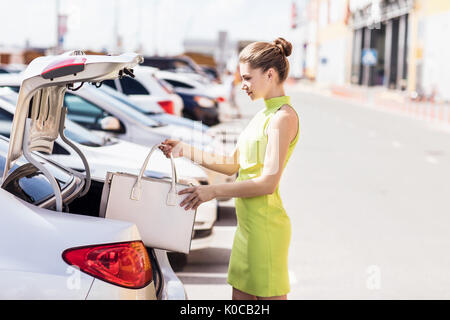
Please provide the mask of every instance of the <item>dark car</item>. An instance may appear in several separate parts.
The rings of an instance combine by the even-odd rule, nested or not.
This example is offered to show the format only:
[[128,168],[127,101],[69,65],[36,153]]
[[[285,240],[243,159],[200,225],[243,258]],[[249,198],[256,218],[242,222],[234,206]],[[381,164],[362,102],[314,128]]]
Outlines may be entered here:
[[149,57],[145,57],[144,62],[140,65],[154,67],[166,71],[178,72],[189,73],[196,73],[201,75],[207,78],[207,76],[200,66],[195,63],[192,59],[186,56],[168,57],[151,56]]
[[213,126],[220,123],[219,116],[218,103],[217,99],[209,96],[200,89],[196,87],[194,82],[182,76],[175,78],[171,78],[166,74],[159,73],[158,76],[172,86],[174,91],[182,98],[184,106],[183,111],[183,117],[201,122],[207,126]]
[[200,66],[202,69],[208,76],[211,80],[217,83],[221,83],[221,78],[217,69],[217,68],[207,65],[200,65]]

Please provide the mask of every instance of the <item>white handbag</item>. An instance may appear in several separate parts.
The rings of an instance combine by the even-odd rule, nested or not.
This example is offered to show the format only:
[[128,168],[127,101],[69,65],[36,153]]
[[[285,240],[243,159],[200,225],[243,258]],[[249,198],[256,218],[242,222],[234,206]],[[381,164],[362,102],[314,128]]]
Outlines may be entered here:
[[172,179],[160,179],[145,177],[143,175],[152,154],[160,145],[158,144],[153,147],[146,158],[138,176],[128,173],[114,173],[108,172],[102,193],[100,215],[107,218],[133,222],[137,226],[142,239],[146,246],[170,251],[189,253],[196,211],[192,209],[186,210],[179,205],[189,194],[178,195],[179,191],[190,186],[177,183],[176,169],[172,155],[170,159],[172,168]]

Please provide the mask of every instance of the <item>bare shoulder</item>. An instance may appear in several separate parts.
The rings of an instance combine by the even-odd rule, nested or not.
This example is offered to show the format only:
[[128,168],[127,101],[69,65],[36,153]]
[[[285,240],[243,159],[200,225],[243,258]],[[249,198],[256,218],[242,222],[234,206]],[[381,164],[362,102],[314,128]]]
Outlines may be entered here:
[[274,115],[273,118],[273,124],[279,126],[283,126],[285,125],[294,126],[295,129],[297,126],[298,117],[296,111],[290,106],[286,104],[281,107],[278,110]]
[[289,131],[289,135],[292,139],[296,136],[298,128],[298,116],[295,110],[290,106],[286,104],[279,108],[272,118],[269,124],[269,129],[281,129]]

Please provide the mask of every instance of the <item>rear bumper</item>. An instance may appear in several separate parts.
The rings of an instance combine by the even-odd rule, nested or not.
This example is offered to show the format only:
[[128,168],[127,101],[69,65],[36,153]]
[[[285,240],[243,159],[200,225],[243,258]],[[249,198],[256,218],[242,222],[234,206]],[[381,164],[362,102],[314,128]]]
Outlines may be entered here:
[[140,289],[130,289],[124,288],[114,285],[108,283],[98,279],[94,279],[90,290],[85,300],[156,300],[156,293],[153,281],[148,285],[144,288]]

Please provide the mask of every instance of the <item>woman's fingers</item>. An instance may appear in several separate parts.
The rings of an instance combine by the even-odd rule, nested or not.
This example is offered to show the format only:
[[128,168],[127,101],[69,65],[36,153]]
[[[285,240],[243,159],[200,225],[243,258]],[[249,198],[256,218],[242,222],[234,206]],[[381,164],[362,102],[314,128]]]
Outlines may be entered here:
[[192,203],[192,199],[193,201],[195,197],[196,199],[196,194],[192,193],[192,194],[185,198],[180,204],[181,207],[185,206],[186,204],[190,204],[191,201]]
[[198,197],[194,198],[185,208],[185,210],[188,210],[193,208],[202,202],[200,200]]
[[181,142],[178,140],[166,139],[161,143],[160,150],[167,156],[165,157],[169,158],[171,154],[174,158],[182,156],[182,151],[180,148],[181,145],[179,143]]
[[161,145],[163,146],[159,146],[159,148],[164,154],[167,158],[169,158],[171,153],[172,153],[172,147],[169,145]]
[[178,192],[178,196],[179,195],[187,193],[191,193],[195,191],[195,187],[189,187],[187,188],[186,188]]
[[163,145],[167,145],[171,147],[173,147],[179,143],[179,141],[177,140],[167,139],[163,142],[162,143]]
[[194,205],[193,210],[197,210],[197,209],[202,202],[198,201],[200,202],[197,202],[195,206]]

